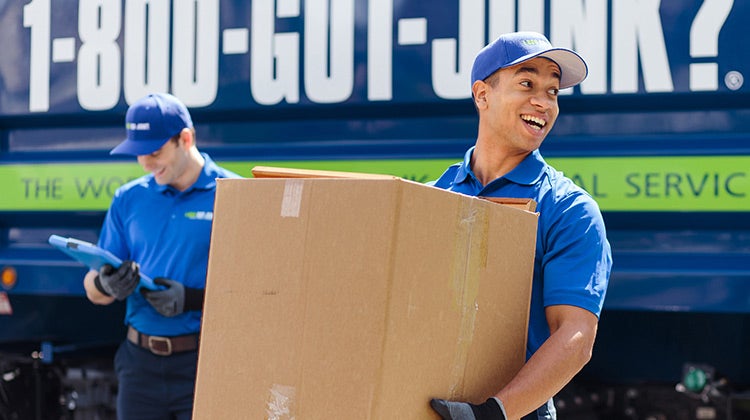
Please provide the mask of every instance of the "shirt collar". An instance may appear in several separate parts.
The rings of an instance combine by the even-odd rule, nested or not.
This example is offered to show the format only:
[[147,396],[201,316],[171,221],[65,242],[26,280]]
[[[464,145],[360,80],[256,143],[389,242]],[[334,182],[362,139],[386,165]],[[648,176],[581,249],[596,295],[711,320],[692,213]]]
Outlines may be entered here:
[[[514,183],[524,185],[532,185],[537,182],[543,175],[547,165],[537,148],[532,152],[513,169],[502,177],[503,178]],[[463,161],[460,165],[455,177],[454,184],[465,182],[469,179],[477,179],[471,168],[471,158],[474,151],[475,147],[471,147],[466,153]]]
[[475,178],[470,164],[472,155],[475,147],[470,147],[465,154],[463,161],[459,166],[454,180],[454,184],[459,184],[469,179]]
[[531,153],[518,165],[503,177],[516,184],[527,185],[532,185],[539,181],[545,172],[546,163],[537,149]]

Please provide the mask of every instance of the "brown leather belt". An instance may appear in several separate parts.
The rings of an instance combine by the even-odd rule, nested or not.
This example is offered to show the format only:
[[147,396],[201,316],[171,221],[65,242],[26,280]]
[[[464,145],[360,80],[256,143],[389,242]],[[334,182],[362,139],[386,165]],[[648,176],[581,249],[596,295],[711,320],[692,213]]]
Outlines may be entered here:
[[130,342],[146,349],[159,356],[168,356],[175,353],[197,350],[199,341],[199,334],[184,335],[172,337],[150,336],[139,332],[131,326],[128,327],[127,337]]

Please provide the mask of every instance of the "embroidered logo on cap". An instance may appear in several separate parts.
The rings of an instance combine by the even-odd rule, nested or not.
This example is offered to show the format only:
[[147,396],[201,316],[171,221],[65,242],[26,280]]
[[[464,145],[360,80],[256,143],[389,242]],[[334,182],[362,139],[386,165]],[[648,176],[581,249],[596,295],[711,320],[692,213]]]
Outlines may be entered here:
[[526,39],[521,42],[526,45],[530,45],[547,44],[541,40],[537,39]]
[[148,122],[137,123],[133,122],[129,122],[125,124],[127,130],[144,131],[150,130],[150,123]]

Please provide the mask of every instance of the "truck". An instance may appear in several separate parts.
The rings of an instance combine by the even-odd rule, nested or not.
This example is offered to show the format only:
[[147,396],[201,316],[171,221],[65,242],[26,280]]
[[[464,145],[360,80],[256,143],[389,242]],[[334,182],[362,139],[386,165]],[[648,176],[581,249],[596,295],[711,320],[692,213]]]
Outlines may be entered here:
[[750,419],[750,247],[750,90],[743,77],[750,68],[745,23],[750,17],[750,3],[730,0],[308,0],[13,0],[0,2],[0,394],[0,419],[113,418],[117,383],[112,367],[113,352],[125,335],[124,307],[118,303],[103,307],[88,303],[81,281],[87,269],[46,244],[51,233],[96,242],[104,215],[116,188],[143,173],[134,160],[107,154],[125,136],[124,117],[128,104],[151,92],[172,92],[190,108],[196,127],[198,147],[224,166],[248,178],[256,165],[383,173],[423,182],[436,179],[448,165],[460,160],[475,140],[477,119],[470,95],[469,76],[474,53],[501,33],[525,29],[546,34],[554,45],[576,49],[589,63],[589,77],[579,86],[560,92],[561,116],[540,150],[548,161],[589,192],[602,208],[615,261],[592,360],[555,399],[560,419]]

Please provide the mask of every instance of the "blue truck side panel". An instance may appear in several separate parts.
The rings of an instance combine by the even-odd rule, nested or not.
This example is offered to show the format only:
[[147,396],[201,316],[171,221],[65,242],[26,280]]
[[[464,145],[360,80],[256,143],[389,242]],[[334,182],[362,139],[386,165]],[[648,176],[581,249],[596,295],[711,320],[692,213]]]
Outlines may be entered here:
[[[750,3],[741,1],[664,0],[660,2],[600,1],[356,1],[194,0],[177,9],[172,2],[33,0],[0,4],[0,168],[7,165],[123,161],[107,154],[123,137],[122,123],[127,104],[151,90],[170,91],[186,101],[195,120],[199,147],[221,162],[459,158],[474,141],[477,119],[471,100],[467,74],[474,52],[500,32],[521,29],[543,31],[557,45],[575,48],[589,61],[588,81],[560,96],[561,115],[541,150],[547,158],[631,158],[635,174],[641,158],[750,157],[750,85],[743,79],[750,71],[746,40]],[[740,202],[739,209],[693,210],[604,209],[615,262],[594,356],[582,377],[611,382],[678,381],[684,362],[699,361],[715,365],[736,383],[750,386],[747,355],[750,317],[750,169],[734,173],[732,181],[714,176],[719,169],[707,164],[700,179],[687,178],[679,167],[634,178],[630,194],[653,194],[653,200],[663,200],[668,192]],[[45,244],[51,232],[95,242],[104,213],[100,211],[0,211],[0,267],[16,267],[18,284],[6,291],[14,314],[0,314],[0,350],[48,341],[66,349],[122,340],[121,306],[95,308],[85,298],[81,282],[85,270]]]

